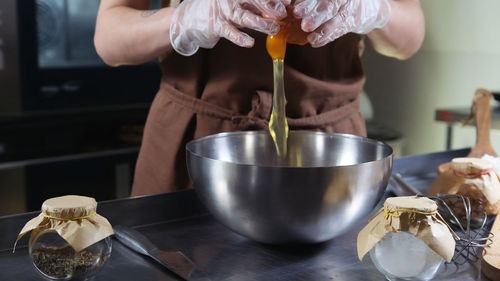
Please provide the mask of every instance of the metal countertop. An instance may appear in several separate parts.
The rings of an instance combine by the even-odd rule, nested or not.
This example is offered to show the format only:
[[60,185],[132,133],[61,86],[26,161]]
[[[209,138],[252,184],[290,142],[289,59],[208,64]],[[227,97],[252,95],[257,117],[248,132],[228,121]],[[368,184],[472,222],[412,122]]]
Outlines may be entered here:
[[[109,219],[111,223],[132,226],[149,238],[163,250],[180,250],[187,256],[212,280],[253,280],[339,280],[356,281],[385,280],[384,276],[376,270],[367,255],[361,263],[357,258],[356,245],[357,232],[367,223],[369,216],[344,235],[324,243],[313,245],[286,245],[278,246],[266,245],[251,241],[229,230],[214,220],[200,203],[192,189],[173,193],[101,202],[98,207],[98,212]],[[43,280],[32,266],[26,245],[27,238],[21,239],[21,245],[13,255],[11,248],[17,234],[27,220],[39,214],[35,212],[0,218],[0,280]],[[103,270],[96,275],[94,280],[112,281],[117,280],[177,280],[174,276],[152,261],[133,252],[113,238],[113,253]],[[404,157],[394,160],[394,172],[402,174],[408,183],[420,190],[424,190],[435,177],[435,167],[455,157],[467,155],[468,149],[441,153]],[[444,267],[435,280],[452,280],[456,281],[483,280],[476,265],[466,265],[460,268],[450,265]],[[200,280],[194,276],[193,280]]]

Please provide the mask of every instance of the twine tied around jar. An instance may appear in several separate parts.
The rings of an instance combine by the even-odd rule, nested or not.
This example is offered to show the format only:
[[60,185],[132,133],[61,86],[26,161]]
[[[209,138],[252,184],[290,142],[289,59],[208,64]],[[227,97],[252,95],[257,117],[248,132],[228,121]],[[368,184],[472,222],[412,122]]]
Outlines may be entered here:
[[495,171],[494,168],[491,168],[483,171],[470,173],[465,173],[455,169],[452,167],[450,167],[450,169],[455,175],[468,178],[472,178],[488,174]]
[[94,212],[88,215],[76,217],[68,218],[64,218],[60,217],[52,216],[45,214],[42,215],[46,218],[58,220],[63,221],[75,221],[83,219],[87,219],[97,214],[98,213]]
[[435,215],[438,213],[437,210],[426,212],[413,209],[400,208],[396,209],[389,209],[384,207],[383,209],[386,215],[385,216],[386,221],[390,216],[399,218],[402,215],[397,213],[415,213],[425,215]]

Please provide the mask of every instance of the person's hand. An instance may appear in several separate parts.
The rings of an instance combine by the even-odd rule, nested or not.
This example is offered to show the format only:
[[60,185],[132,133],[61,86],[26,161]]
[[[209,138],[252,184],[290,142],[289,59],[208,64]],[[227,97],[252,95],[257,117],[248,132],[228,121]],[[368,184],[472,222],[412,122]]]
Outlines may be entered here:
[[[272,19],[281,19],[287,17],[287,12],[285,6],[290,4],[290,0],[185,0],[180,5],[175,8],[170,28],[170,35],[171,43],[175,51],[183,55],[188,56],[194,54],[200,47],[205,48],[213,48],[222,36],[239,46],[246,47],[252,47],[254,43],[254,39],[237,28],[248,28],[272,35],[276,34],[279,31],[280,25]],[[264,18],[261,14],[265,14],[269,18]]]
[[309,43],[314,47],[320,47],[338,38],[347,33],[352,32],[361,34],[365,34],[376,28],[383,28],[389,19],[391,10],[388,0],[297,0],[294,5],[293,13],[295,17],[302,19],[301,28],[306,32],[311,32],[308,36]]

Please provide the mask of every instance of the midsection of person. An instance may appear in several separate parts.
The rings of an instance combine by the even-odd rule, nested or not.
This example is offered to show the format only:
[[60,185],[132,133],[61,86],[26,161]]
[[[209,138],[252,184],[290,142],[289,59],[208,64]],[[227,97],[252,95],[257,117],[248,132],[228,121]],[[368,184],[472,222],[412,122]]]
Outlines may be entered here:
[[[252,100],[258,95],[271,95],[273,89],[272,60],[267,53],[265,47],[265,35],[246,31],[256,39],[254,47],[249,49],[241,48],[227,41],[221,41],[212,50],[201,50],[193,56],[185,57],[175,53],[167,55],[161,64],[164,74],[164,81],[184,94],[194,97],[223,108],[230,110],[236,115],[244,115],[252,110]],[[285,60],[285,91],[287,98],[287,117],[295,119],[317,115],[334,109],[354,100],[362,89],[364,78],[359,53],[362,36],[354,34],[348,34],[334,42],[322,48],[313,48],[309,46],[288,45]],[[364,132],[352,132],[360,135]]]

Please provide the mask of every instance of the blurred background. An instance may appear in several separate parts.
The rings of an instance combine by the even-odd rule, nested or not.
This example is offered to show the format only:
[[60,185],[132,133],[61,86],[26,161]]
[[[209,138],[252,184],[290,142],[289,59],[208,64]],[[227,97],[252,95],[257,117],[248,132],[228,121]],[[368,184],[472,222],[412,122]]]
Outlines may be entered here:
[[[93,36],[99,0],[0,0],[0,216],[29,211],[38,210],[45,199],[66,194],[89,195],[100,201],[127,197],[130,191],[135,163],[148,110],[159,84],[160,72],[155,61],[140,66],[112,68],[104,65],[97,55],[93,45]],[[426,18],[426,38],[422,49],[412,58],[403,62],[380,56],[368,44],[363,56],[367,82],[362,98],[362,114],[366,117],[369,137],[387,142],[394,147],[397,157],[473,146],[475,141],[475,128],[471,126],[461,127],[457,122],[467,115],[475,89],[480,87],[500,92],[500,33],[497,29],[500,24],[496,11],[500,11],[500,2],[493,0],[477,2],[462,0],[421,0]],[[492,101],[492,140],[495,150],[500,151],[500,110],[496,101]],[[153,1],[152,8],[159,6],[159,1]]]
[[[500,9],[500,2],[493,0],[474,2],[463,0],[421,0],[426,20],[426,36],[423,46],[415,56],[406,61],[402,62],[380,56],[368,47],[363,59],[367,77],[365,89],[373,106],[375,120],[400,132],[404,140],[403,153],[408,155],[440,151],[446,149],[448,123],[436,120],[436,110],[445,109],[449,119],[461,119],[469,110],[475,89],[482,87],[494,92],[500,91],[500,33],[498,29],[500,18],[495,15]],[[473,146],[475,142],[475,126],[462,127],[451,124],[450,148],[460,148]],[[498,101],[492,101],[492,142],[496,151],[500,150],[500,121],[500,110]]]

